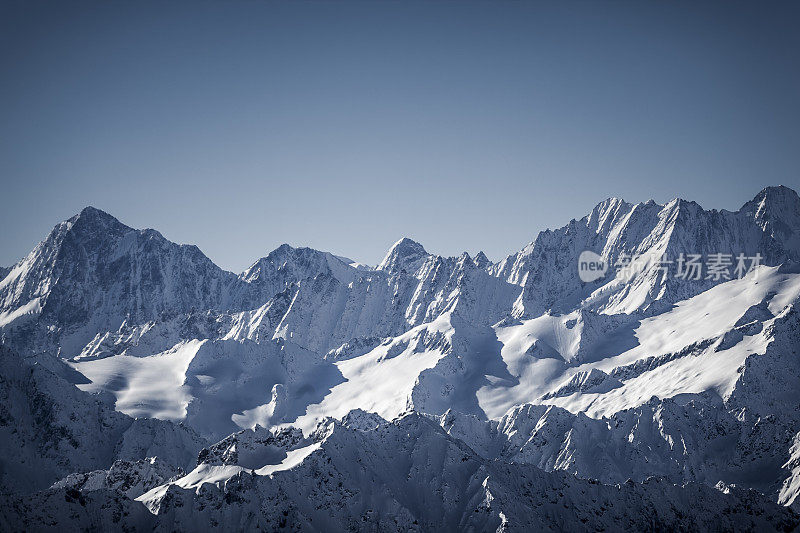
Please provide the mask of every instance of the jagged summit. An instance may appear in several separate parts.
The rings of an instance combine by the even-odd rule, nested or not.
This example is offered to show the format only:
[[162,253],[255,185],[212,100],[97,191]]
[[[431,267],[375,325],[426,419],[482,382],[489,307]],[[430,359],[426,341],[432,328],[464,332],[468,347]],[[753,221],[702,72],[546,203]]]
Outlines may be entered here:
[[421,244],[409,238],[405,237],[396,242],[390,249],[386,256],[375,269],[392,272],[398,272],[402,270],[409,270],[415,263],[429,255]]
[[587,218],[587,223],[591,225],[595,225],[599,228],[605,227],[611,224],[615,219],[628,212],[633,208],[633,205],[626,202],[622,198],[611,197],[597,204],[590,213]]
[[243,282],[243,286],[238,287],[238,294],[233,295],[232,299],[242,309],[255,308],[263,305],[290,287],[317,279],[330,279],[340,283],[349,284],[357,275],[359,269],[349,261],[329,253],[306,247],[297,248],[284,244],[256,262],[239,275],[239,280]]
[[271,265],[275,268],[282,268],[286,266],[287,262],[292,262],[299,261],[307,263],[313,262],[315,258],[320,258],[331,259],[360,270],[370,269],[364,265],[360,264],[347,257],[338,255],[308,247],[295,247],[285,243],[270,252],[265,256],[258,259],[241,274],[242,279],[252,280],[255,274],[267,264]]
[[751,200],[747,202],[741,207],[739,211],[749,214],[758,218],[763,218],[768,215],[772,218],[795,218],[800,217],[800,197],[794,189],[781,185],[777,186],[766,187]]
[[752,201],[759,201],[764,198],[774,200],[782,199],[783,200],[788,200],[792,202],[800,202],[800,198],[795,190],[784,185],[778,185],[774,186],[768,186],[761,190]]
[[480,268],[485,268],[492,264],[488,258],[483,251],[479,251],[474,258],[475,264]]
[[622,198],[613,196],[607,198],[596,205],[594,209],[599,210],[614,209],[623,206],[631,205]]
[[676,197],[665,204],[664,208],[670,208],[675,207],[680,208],[684,206],[690,206],[701,207],[698,203],[694,201],[688,200],[678,197]]
[[750,201],[743,205],[739,212],[753,219],[760,228],[768,235],[774,239],[784,243],[787,249],[796,253],[788,255],[796,259],[800,256],[800,196],[791,188],[782,185],[778,186],[767,187],[761,191]]
[[287,243],[283,243],[269,254],[266,256],[268,257],[272,255],[283,254],[288,253],[296,249],[296,248],[292,246]]
[[79,217],[92,217],[107,218],[111,218],[116,220],[117,219],[105,211],[90,205],[85,207],[77,214],[72,218]]
[[134,229],[124,224],[112,215],[100,209],[91,206],[87,206],[78,213],[63,223],[56,226],[53,231],[59,231],[60,227],[66,224],[69,230],[88,232],[105,232],[123,233]]

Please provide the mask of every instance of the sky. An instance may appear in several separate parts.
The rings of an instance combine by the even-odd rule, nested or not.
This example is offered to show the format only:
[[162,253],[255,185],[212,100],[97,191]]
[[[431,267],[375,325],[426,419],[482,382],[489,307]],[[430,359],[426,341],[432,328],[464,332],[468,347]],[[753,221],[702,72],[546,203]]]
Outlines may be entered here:
[[136,228],[156,228],[170,240],[198,245],[218,266],[238,272],[282,243],[325,250],[376,265],[394,241],[408,235],[434,254],[450,255],[481,250],[496,261],[530,243],[540,230],[562,226],[611,195],[634,202],[684,197],[709,208],[737,209],[765,186],[781,184],[800,190],[800,4],[762,2],[312,2],[236,1],[178,2],[45,2],[8,0],[0,2],[0,266],[17,262],[58,223],[92,204]]

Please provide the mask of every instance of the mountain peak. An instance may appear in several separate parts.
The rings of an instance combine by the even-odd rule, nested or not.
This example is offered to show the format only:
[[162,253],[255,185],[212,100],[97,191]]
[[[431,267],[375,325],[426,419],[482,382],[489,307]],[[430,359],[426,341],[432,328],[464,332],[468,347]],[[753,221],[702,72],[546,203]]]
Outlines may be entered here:
[[776,186],[768,186],[761,190],[754,198],[743,205],[740,211],[751,212],[755,212],[767,207],[771,209],[777,207],[785,207],[793,205],[800,205],[800,198],[797,193],[792,189],[782,185]]
[[395,243],[392,247],[393,249],[398,247],[405,248],[413,248],[418,249],[426,253],[424,247],[419,243],[407,237],[403,237]]
[[795,254],[800,253],[800,196],[792,189],[783,185],[766,187],[751,200],[743,205],[739,212],[753,219],[763,231],[782,242],[785,249],[792,250]]
[[758,201],[765,200],[769,203],[776,204],[796,204],[800,203],[800,198],[796,191],[783,185],[776,186],[770,186],[763,189],[758,193],[754,199]]
[[755,218],[760,221],[784,219],[792,226],[800,220],[800,198],[794,190],[788,187],[781,185],[767,187],[761,190],[754,198],[743,205],[739,211]]
[[774,186],[768,186],[763,189],[759,194],[783,195],[787,194],[795,198],[799,197],[798,196],[797,192],[790,188],[784,185],[778,185]]
[[93,206],[87,206],[81,210],[80,215],[98,215],[96,214],[109,215],[106,212]]
[[85,232],[94,234],[98,232],[107,233],[124,233],[132,229],[121,222],[116,218],[108,213],[92,206],[87,206],[76,215],[69,219],[67,222],[72,230],[81,233]]
[[87,206],[82,209],[79,213],[72,217],[72,220],[83,219],[109,220],[109,219],[117,221],[117,219],[108,213],[104,211],[93,206]]
[[596,205],[588,216],[588,220],[589,224],[594,226],[599,230],[602,228],[608,228],[619,215],[630,210],[632,206],[620,198],[614,197],[610,197]]
[[420,259],[429,255],[421,244],[409,238],[405,237],[397,241],[390,249],[386,256],[377,267],[377,270],[394,271],[400,271]]
[[596,208],[604,209],[607,208],[613,208],[627,203],[623,198],[619,197],[609,197],[597,204]]
[[695,212],[702,209],[700,205],[693,201],[691,201],[678,197],[676,197],[664,205],[664,209],[671,212],[685,212],[689,209],[689,212]]
[[479,251],[476,255],[474,259],[475,264],[480,268],[484,268],[492,262],[488,258],[483,251]]

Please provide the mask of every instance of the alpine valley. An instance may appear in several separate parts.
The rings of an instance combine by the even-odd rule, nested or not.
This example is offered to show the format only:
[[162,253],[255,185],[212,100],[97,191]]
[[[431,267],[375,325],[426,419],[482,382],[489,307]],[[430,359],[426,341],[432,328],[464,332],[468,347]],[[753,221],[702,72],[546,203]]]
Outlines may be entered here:
[[[521,250],[495,263],[482,254],[440,258],[407,237],[398,241],[375,268],[330,253],[282,245],[238,275],[219,268],[195,246],[172,243],[155,230],[132,228],[92,206],[56,226],[23,260],[0,271],[0,531],[197,531],[214,530],[321,531],[791,531],[800,528],[800,202],[795,190],[767,187],[736,211],[708,210],[689,200],[632,204],[612,197],[560,229],[543,231]],[[678,276],[677,272],[691,254],[732,258],[725,275]],[[605,276],[587,283],[578,276],[578,256],[588,249],[610,266]],[[632,257],[658,257],[633,269],[615,268]],[[760,258],[736,272],[737,256]]]

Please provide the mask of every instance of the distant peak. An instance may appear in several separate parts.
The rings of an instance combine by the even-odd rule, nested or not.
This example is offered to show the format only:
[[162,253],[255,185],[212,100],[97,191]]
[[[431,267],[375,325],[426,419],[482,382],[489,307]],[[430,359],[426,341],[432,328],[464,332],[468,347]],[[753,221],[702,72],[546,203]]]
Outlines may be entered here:
[[264,263],[279,263],[287,260],[287,256],[291,256],[297,249],[286,243],[284,243],[279,246],[254,262],[253,264],[244,271],[243,276],[249,276],[253,272],[257,271]]
[[419,243],[407,237],[403,237],[395,243],[392,247],[392,249],[414,249],[426,253],[424,247]]
[[409,238],[405,237],[396,242],[391,248],[383,260],[377,267],[377,270],[398,271],[428,255],[428,253],[421,244]]
[[123,233],[131,230],[131,228],[125,225],[116,218],[104,211],[92,206],[87,206],[74,216],[67,221],[68,225],[74,231],[94,233],[98,231],[104,233]]
[[290,252],[294,250],[294,247],[286,243],[283,243],[271,253],[285,253]]
[[597,204],[597,207],[609,207],[621,205],[626,203],[625,200],[619,197],[609,197]]
[[617,197],[610,197],[598,203],[594,208],[593,212],[601,215],[613,212],[621,207],[630,206],[624,199]]
[[476,255],[474,259],[474,263],[480,268],[484,268],[492,262],[489,259],[483,251],[479,251]]
[[667,203],[664,207],[668,209],[684,209],[691,206],[691,207],[700,208],[699,204],[693,201],[686,200],[680,197],[676,197]]
[[272,259],[279,257],[284,256],[291,253],[295,251],[295,248],[288,244],[284,243],[268,253],[267,255],[259,259],[256,264],[261,261]]
[[111,216],[105,212],[93,206],[87,206],[81,210],[80,215],[106,215]]
[[598,227],[604,227],[610,224],[621,214],[629,210],[631,206],[621,198],[615,197],[609,197],[596,205],[588,216],[588,221]]
[[764,188],[761,192],[766,192],[773,191],[771,192],[789,193],[797,197],[797,193],[791,188],[784,185],[777,185],[775,186],[768,186]]
[[799,199],[797,192],[790,188],[783,185],[779,185],[777,186],[770,186],[766,187],[759,192],[754,199],[766,198],[767,199],[786,199],[796,201]]
[[116,218],[104,211],[95,207],[91,206],[87,206],[81,210],[78,214],[74,216],[71,220],[85,219],[90,220],[117,220]]
[[427,252],[421,244],[407,237],[404,237],[397,241],[390,249],[389,254],[396,253],[404,256],[408,255],[423,254],[427,255]]
[[754,198],[743,205],[740,211],[751,212],[762,212],[766,209],[771,210],[781,210],[786,208],[800,205],[800,198],[795,190],[782,185],[777,186],[768,186],[761,190]]

